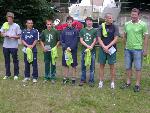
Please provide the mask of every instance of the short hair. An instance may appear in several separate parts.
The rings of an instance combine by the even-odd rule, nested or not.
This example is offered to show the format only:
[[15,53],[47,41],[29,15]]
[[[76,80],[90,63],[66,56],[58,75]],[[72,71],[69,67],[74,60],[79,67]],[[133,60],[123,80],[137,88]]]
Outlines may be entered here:
[[73,17],[69,16],[66,18],[66,23],[68,20],[72,20],[72,23],[74,21]]
[[134,8],[131,10],[131,14],[133,12],[137,12],[139,16],[140,13],[140,10],[136,8]]
[[46,22],[50,22],[52,23],[54,22],[50,19],[47,19],[45,22],[46,25],[48,23]]
[[93,21],[92,17],[88,17],[84,20],[86,21],[89,20]]
[[26,23],[29,21],[33,21],[32,22],[34,21],[32,19],[28,19],[27,18]]
[[107,18],[108,15],[111,15],[112,17],[112,13],[106,13],[104,16],[104,18]]

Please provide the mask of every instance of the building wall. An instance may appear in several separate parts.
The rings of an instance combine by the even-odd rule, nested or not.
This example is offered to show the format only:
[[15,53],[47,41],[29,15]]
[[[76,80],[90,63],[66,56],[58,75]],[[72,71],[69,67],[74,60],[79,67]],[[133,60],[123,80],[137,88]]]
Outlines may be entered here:
[[[120,14],[120,15],[116,23],[119,27],[120,34],[124,33],[123,32],[123,29],[125,22],[130,21],[130,14],[128,13],[124,14]],[[141,15],[140,19],[145,22],[146,22],[148,27],[149,33],[150,35],[150,13],[148,13],[142,12]]]

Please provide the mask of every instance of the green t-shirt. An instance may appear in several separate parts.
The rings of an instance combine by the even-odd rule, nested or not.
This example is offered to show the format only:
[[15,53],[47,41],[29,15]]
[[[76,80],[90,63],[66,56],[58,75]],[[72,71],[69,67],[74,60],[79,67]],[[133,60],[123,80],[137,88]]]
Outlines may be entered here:
[[51,48],[55,47],[56,45],[59,40],[59,33],[56,29],[52,28],[50,31],[47,29],[43,30],[40,36],[40,40],[46,44],[44,45],[50,45]]
[[[80,38],[83,38],[83,40],[86,44],[90,46],[93,42],[96,37],[97,37],[97,33],[96,29],[93,28],[89,30],[87,28],[83,28],[83,30],[82,28],[79,34]],[[83,45],[82,44],[82,49],[86,49],[87,48]],[[93,49],[95,49],[94,47]]]
[[126,44],[126,49],[134,50],[135,49],[142,49],[143,47],[143,43],[144,35],[147,34],[148,34],[148,29],[146,23],[140,20],[139,21],[138,23],[132,23],[132,21],[126,22],[124,28],[124,32],[125,32],[127,37]]

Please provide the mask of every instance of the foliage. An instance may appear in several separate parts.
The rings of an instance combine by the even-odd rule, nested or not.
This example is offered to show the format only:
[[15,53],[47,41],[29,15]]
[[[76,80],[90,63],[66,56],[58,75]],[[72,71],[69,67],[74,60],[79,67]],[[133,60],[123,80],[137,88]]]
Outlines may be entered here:
[[35,28],[39,29],[41,31],[44,27],[43,25],[45,20],[49,18],[51,18],[52,19],[55,13],[51,7],[51,6],[50,2],[49,2],[45,0],[0,0],[0,13],[1,11],[0,17],[2,20],[1,19],[0,24],[1,26],[3,22],[6,21],[6,17],[5,16],[8,11],[10,11],[14,12],[15,16],[15,22],[18,23],[22,28],[24,24],[26,19],[33,19],[33,20],[35,24]]

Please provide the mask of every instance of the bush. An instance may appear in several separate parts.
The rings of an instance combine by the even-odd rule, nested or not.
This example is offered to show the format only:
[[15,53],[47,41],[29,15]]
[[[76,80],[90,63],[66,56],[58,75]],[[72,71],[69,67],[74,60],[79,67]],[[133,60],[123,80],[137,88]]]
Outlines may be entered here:
[[8,11],[10,11],[14,12],[15,16],[15,22],[19,24],[22,27],[20,28],[24,28],[26,18],[27,19],[32,19],[34,22],[35,27],[34,25],[34,27],[38,29],[40,31],[44,28],[44,24],[43,26],[45,20],[49,18],[53,19],[55,13],[53,9],[51,9],[51,5],[50,2],[49,2],[45,0],[0,0],[0,11],[1,13],[0,17],[2,20],[1,19],[0,24],[1,26],[3,22],[6,21],[6,17],[5,16]]

